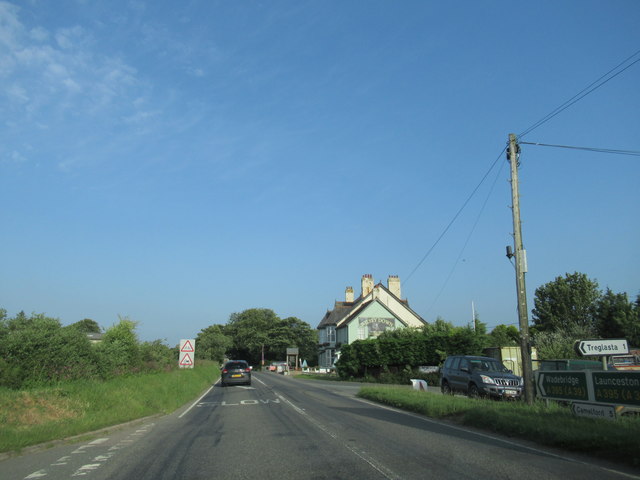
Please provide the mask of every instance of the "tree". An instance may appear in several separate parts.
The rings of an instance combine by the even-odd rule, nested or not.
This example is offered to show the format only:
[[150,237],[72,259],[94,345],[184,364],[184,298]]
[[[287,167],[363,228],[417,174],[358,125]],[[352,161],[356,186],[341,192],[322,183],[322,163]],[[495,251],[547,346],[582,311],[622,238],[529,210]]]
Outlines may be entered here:
[[584,331],[595,333],[597,303],[601,295],[596,280],[590,280],[585,274],[576,272],[572,274],[565,274],[565,277],[558,277],[553,281],[536,288],[532,316],[533,322],[538,332],[551,331],[561,329],[566,330],[575,326],[584,327]]
[[490,346],[495,347],[516,346],[520,345],[520,334],[518,328],[512,325],[496,325],[489,335],[489,340]]
[[80,331],[86,334],[93,333],[101,333],[101,328],[97,322],[88,318],[86,318],[70,325],[69,327],[78,329]]
[[233,338],[233,343],[228,353],[236,358],[243,358],[254,364],[260,364],[263,354],[266,361],[271,360],[283,360],[286,353],[286,348],[296,346],[306,352],[313,350],[313,359],[316,355],[315,348],[315,333],[308,324],[294,317],[281,320],[271,309],[258,309],[254,308],[238,313],[233,313],[224,329],[225,334]]
[[536,332],[533,338],[533,345],[536,348],[539,360],[565,359],[580,358],[574,349],[574,345],[576,341],[592,337],[592,328],[584,325],[574,325],[550,331]]
[[233,338],[233,343],[230,352],[234,358],[241,359],[245,359],[254,364],[259,364],[263,352],[268,352],[271,348],[282,346],[277,342],[273,342],[269,335],[273,330],[279,320],[276,314],[270,309],[257,309],[253,308],[239,313],[232,313],[225,330]]
[[604,338],[626,338],[632,346],[640,346],[640,319],[638,315],[638,302],[630,302],[626,293],[614,293],[608,288],[597,304],[597,322],[596,326],[598,335]]
[[315,365],[317,361],[317,348],[318,338],[317,331],[311,328],[309,324],[295,317],[289,317],[280,321],[280,331],[287,339],[287,344],[279,350],[277,349],[272,353],[275,354],[274,359],[286,357],[286,347],[297,347],[299,350],[299,359],[308,361],[308,365]]
[[213,325],[201,330],[196,337],[196,346],[197,344],[196,354],[197,358],[208,359],[222,363],[226,354],[228,349],[233,345],[233,339],[224,334],[224,327],[221,325]]

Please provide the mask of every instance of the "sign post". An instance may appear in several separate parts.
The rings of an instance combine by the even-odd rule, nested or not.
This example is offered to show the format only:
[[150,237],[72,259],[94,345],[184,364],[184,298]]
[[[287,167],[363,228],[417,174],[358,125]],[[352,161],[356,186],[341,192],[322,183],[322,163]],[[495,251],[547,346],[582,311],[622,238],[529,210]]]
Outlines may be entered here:
[[179,364],[179,368],[194,368],[195,352],[195,339],[180,339]]

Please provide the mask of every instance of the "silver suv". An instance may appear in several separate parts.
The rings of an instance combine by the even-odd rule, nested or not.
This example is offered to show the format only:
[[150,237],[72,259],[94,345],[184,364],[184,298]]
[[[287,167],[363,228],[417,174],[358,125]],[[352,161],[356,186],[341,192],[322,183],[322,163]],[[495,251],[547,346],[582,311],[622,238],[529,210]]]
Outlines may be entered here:
[[498,360],[490,357],[470,356],[451,356],[446,359],[441,371],[440,382],[442,394],[452,394],[457,391],[474,398],[481,397],[492,397],[502,399],[519,399],[523,392],[523,381],[522,377],[515,375]]

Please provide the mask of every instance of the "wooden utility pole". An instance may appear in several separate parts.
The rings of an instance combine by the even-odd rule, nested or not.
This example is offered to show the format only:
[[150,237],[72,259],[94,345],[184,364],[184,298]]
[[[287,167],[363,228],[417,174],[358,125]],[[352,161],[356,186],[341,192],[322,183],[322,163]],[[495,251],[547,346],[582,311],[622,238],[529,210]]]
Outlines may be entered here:
[[514,236],[514,250],[516,274],[516,279],[518,310],[523,377],[525,388],[525,399],[528,405],[533,404],[534,396],[533,388],[534,388],[531,357],[531,345],[529,331],[525,279],[525,274],[527,270],[526,259],[526,252],[523,246],[520,216],[518,174],[519,148],[515,134],[509,134],[509,148],[507,157],[510,161],[511,171],[511,181]]

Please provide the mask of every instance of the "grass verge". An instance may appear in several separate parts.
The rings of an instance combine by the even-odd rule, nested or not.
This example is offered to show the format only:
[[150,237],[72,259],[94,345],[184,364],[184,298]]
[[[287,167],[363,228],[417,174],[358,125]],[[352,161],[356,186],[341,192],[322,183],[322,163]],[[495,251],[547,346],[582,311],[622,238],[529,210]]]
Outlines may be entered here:
[[120,377],[107,381],[77,381],[65,383],[52,387],[16,391],[0,388],[0,452],[14,452],[29,446],[85,433],[151,415],[170,413],[194,398],[214,382],[219,372],[218,365],[212,362],[198,362],[195,368]]
[[361,389],[358,396],[380,403],[421,414],[429,417],[444,419],[463,425],[478,428],[503,435],[525,439],[543,445],[596,456],[600,458],[634,466],[640,466],[639,448],[640,430],[640,419],[627,417],[613,421],[587,418],[574,416],[568,408],[552,403],[548,407],[541,401],[530,407],[523,402],[500,402],[482,399],[478,400],[455,396],[448,396],[414,390],[405,386],[366,386]]

